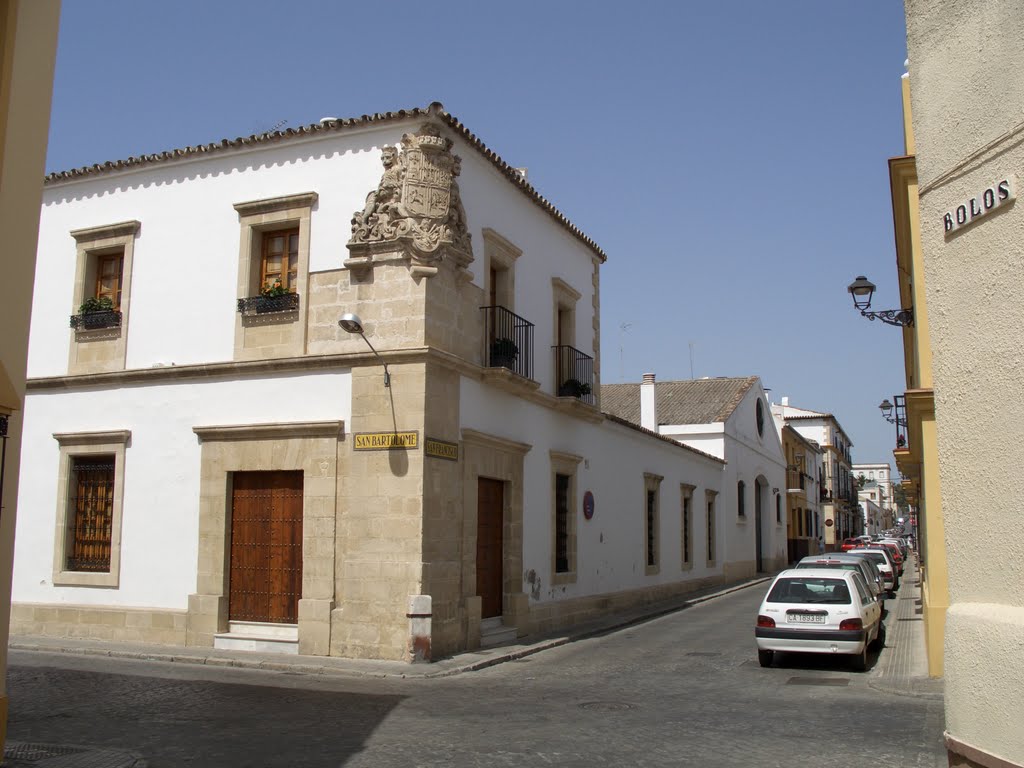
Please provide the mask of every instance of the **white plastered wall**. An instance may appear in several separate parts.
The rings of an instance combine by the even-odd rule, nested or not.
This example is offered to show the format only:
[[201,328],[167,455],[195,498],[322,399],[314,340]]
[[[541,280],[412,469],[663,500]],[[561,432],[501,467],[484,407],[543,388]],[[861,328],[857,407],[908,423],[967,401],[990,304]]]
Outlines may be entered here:
[[[596,424],[556,413],[463,377],[461,389],[461,427],[532,445],[524,460],[523,591],[531,595],[531,604],[609,593],[707,577],[721,573],[721,556],[713,569],[708,569],[701,553],[706,534],[705,519],[702,511],[705,490],[719,491],[723,464],[610,421]],[[577,475],[577,575],[574,583],[551,586],[552,538],[552,494],[550,450],[582,456]],[[644,506],[644,472],[661,476],[659,539],[660,560],[658,574],[645,575]],[[693,486],[694,563],[691,570],[683,571],[681,559],[681,482]],[[588,489],[595,496],[595,513],[591,520],[584,519],[581,500]]]
[[195,160],[171,162],[74,182],[47,185],[41,214],[39,246],[29,354],[29,378],[67,374],[68,346],[72,338],[67,317],[77,311],[72,301],[75,272],[75,244],[70,231],[130,220],[142,222],[134,250],[126,368],[228,361],[233,358],[240,229],[236,203],[310,192],[318,193],[310,224],[310,272],[339,269],[346,258],[352,212],[363,209],[367,193],[376,188],[381,176],[380,146],[399,142],[402,134],[416,125],[412,123],[401,127],[337,133],[309,141],[299,140]]
[[[38,392],[26,399],[24,443],[12,601],[184,609],[196,585],[200,464],[200,443],[192,427],[340,420],[350,422],[351,376],[348,372],[128,386],[110,391]],[[54,534],[58,500],[57,475],[60,449],[53,433],[92,432],[128,429],[132,435],[125,452],[120,587],[115,588],[52,586]],[[281,397],[286,389],[293,396]]]

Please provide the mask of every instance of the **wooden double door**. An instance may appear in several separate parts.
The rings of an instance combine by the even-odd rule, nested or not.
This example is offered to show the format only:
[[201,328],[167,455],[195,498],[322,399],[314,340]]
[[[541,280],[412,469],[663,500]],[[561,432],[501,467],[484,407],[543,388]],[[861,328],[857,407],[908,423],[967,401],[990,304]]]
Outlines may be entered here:
[[303,471],[268,471],[264,472],[237,472],[233,474],[231,520],[229,618],[236,621],[284,623],[295,624],[298,620],[298,606],[302,584]]

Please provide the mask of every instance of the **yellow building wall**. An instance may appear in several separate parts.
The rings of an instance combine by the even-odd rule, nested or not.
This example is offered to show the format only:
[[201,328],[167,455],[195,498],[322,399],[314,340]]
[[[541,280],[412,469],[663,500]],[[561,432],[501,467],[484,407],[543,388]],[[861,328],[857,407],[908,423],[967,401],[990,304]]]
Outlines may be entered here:
[[28,335],[44,171],[61,0],[0,0],[0,229],[4,234],[4,300],[0,305],[0,373],[10,386],[5,388],[5,411],[14,411],[10,417],[2,493],[2,507],[5,513],[0,520],[0,712],[0,755],[6,738],[7,708],[6,675],[15,516],[20,458],[21,419],[18,412],[25,390]]

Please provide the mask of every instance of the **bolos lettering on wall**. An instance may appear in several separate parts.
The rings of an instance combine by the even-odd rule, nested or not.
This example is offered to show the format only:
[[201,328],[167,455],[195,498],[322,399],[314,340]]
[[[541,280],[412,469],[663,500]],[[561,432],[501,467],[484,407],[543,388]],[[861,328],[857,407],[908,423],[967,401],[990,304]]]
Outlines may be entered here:
[[414,450],[418,448],[418,431],[413,431],[400,432],[354,433],[354,450]]
[[1015,199],[1016,177],[1011,175],[996,182],[980,194],[961,204],[943,216],[944,233],[947,237],[959,230],[973,223],[985,215]]

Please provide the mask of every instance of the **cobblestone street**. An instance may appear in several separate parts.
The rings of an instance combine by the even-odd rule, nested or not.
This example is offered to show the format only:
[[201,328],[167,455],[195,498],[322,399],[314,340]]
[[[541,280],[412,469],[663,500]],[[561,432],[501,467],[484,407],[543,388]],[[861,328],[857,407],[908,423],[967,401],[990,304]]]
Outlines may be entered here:
[[[661,617],[475,671],[436,679],[304,674],[18,651],[11,652],[11,711],[9,738],[13,743],[82,745],[95,751],[31,762],[8,760],[4,766],[86,766],[128,766],[347,766],[353,768],[413,766],[681,766],[942,766],[942,695],[927,691],[901,696],[880,689],[882,672],[912,635],[897,631],[866,674],[853,673],[842,657],[785,657],[771,669],[760,669],[753,650],[752,619],[765,587],[757,585]],[[898,610],[914,610],[910,583],[903,590]]]

